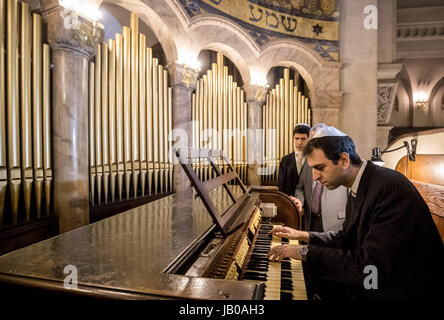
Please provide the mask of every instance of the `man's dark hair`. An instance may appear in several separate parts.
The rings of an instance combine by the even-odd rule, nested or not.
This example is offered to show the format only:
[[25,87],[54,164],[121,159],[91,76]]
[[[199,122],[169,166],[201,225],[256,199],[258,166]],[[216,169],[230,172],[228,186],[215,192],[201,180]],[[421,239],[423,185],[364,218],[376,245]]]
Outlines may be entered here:
[[303,124],[298,124],[293,130],[293,137],[296,134],[306,134],[308,138],[311,127],[309,125]]
[[331,160],[335,165],[337,164],[341,154],[346,152],[349,156],[352,165],[360,165],[362,161],[356,151],[354,141],[348,136],[323,136],[325,137],[315,138],[310,140],[304,149],[304,156],[310,155],[314,149],[321,149],[325,154],[327,159]]

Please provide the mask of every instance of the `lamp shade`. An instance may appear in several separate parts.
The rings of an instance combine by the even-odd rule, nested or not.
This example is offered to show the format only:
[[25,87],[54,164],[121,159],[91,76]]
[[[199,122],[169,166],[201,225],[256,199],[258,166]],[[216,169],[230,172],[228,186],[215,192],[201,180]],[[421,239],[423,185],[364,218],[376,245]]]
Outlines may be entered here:
[[382,160],[380,148],[378,147],[376,147],[372,149],[372,154],[371,161],[376,164],[381,166],[385,165],[385,162]]

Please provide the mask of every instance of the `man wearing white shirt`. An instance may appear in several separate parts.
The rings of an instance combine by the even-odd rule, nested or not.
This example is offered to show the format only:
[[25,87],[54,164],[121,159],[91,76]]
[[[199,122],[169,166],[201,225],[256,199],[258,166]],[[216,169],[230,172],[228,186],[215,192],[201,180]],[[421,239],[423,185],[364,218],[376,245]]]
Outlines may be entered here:
[[298,183],[300,175],[305,163],[305,158],[303,155],[303,151],[305,147],[308,142],[310,127],[306,124],[298,124],[293,131],[294,152],[289,153],[281,159],[279,167],[278,179],[278,183],[279,191],[283,192],[290,196],[294,195],[296,186]]

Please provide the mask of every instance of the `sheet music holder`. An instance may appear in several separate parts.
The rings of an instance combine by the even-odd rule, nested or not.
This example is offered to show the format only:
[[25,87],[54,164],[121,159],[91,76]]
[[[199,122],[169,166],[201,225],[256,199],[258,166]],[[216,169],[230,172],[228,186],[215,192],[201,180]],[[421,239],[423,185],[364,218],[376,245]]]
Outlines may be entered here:
[[[258,195],[252,195],[242,181],[231,164],[222,151],[216,150],[189,148],[180,148],[176,150],[176,155],[181,165],[207,210],[212,217],[213,221],[225,237],[236,230],[248,220],[248,210],[242,210],[245,205],[252,202],[256,203],[258,200]],[[209,194],[213,190],[223,185],[233,203],[225,212],[218,212],[214,203]],[[206,159],[217,176],[207,181],[201,181],[201,180],[193,168],[193,163]],[[234,180],[240,187],[243,193],[237,199],[228,186],[228,183]],[[226,172],[222,173],[218,164],[221,160],[225,168],[227,168]]]

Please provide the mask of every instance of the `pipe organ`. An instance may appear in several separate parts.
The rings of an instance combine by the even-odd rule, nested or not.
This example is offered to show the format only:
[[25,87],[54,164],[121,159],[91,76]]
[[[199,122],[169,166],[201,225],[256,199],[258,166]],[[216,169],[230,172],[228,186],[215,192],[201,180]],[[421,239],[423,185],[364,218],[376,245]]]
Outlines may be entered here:
[[49,214],[51,209],[51,190],[52,176],[50,131],[51,127],[50,107],[50,55],[49,46],[42,43],[42,27],[41,16],[35,13],[31,15],[29,5],[12,0],[0,0],[0,224],[11,222],[15,224],[23,220],[29,221],[35,214],[37,218],[41,218],[42,213]]
[[[192,112],[193,130],[192,147],[222,150],[229,160],[244,183],[247,183],[247,147],[246,143],[247,135],[247,105],[244,90],[239,87],[233,80],[233,76],[228,74],[228,67],[223,65],[223,53],[217,53],[217,63],[211,63],[211,69],[197,81],[196,91],[192,96]],[[213,177],[213,171],[206,160],[200,160],[193,165],[196,167],[201,179],[205,181]]]
[[280,79],[278,84],[267,94],[266,102],[263,108],[263,136],[265,156],[265,168],[263,168],[264,175],[262,177],[262,183],[277,183],[279,163],[281,158],[294,150],[292,130],[299,123],[305,123],[311,125],[311,110],[309,107],[309,98],[305,97],[300,90],[298,92],[298,87],[294,85],[295,81],[290,78],[290,71],[287,67],[284,71],[284,77]]
[[167,137],[172,129],[172,92],[168,84],[168,72],[153,56],[151,48],[147,48],[145,35],[138,33],[138,16],[131,14],[130,27],[123,27],[122,35],[116,34],[115,39],[98,45],[95,60],[90,63],[89,88],[89,126],[90,192],[92,205],[123,200],[132,197],[151,195],[173,191],[173,166],[168,154],[172,144]]

